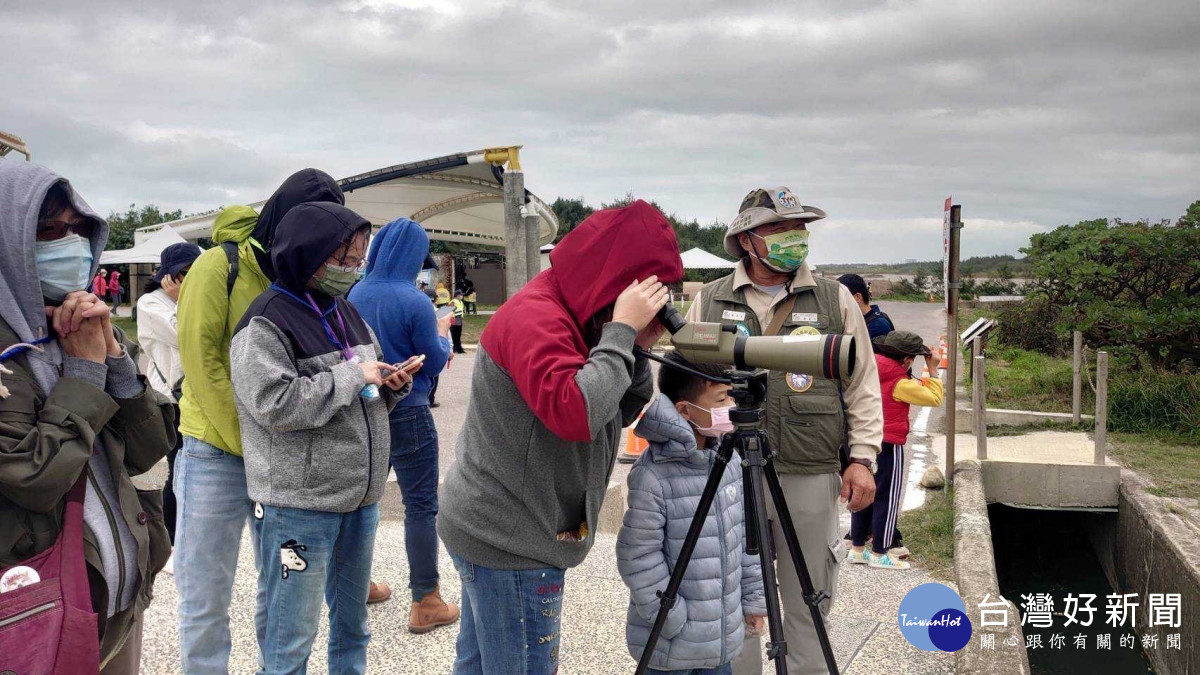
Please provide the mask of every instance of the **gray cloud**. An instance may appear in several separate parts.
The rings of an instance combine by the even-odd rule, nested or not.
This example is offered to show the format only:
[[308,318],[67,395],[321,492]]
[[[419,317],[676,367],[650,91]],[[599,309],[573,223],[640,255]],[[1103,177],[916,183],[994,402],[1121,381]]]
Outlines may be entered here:
[[966,255],[1016,251],[1032,232],[1093,216],[1176,217],[1200,194],[1200,127],[1195,120],[1200,104],[1200,8],[1194,1],[925,2],[885,1],[770,3],[685,2],[495,3],[372,0],[335,3],[156,3],[128,6],[87,3],[0,4],[0,41],[8,58],[1,72],[0,127],[26,138],[39,160],[68,175],[101,210],[144,201],[189,211],[262,198],[291,170],[308,164],[342,175],[445,153],[507,143],[525,143],[529,187],[544,197],[583,195],[595,204],[632,190],[687,218],[729,220],[744,193],[758,185],[786,184],[832,215],[812,241],[817,262],[937,257],[941,201],[951,192],[964,206]]

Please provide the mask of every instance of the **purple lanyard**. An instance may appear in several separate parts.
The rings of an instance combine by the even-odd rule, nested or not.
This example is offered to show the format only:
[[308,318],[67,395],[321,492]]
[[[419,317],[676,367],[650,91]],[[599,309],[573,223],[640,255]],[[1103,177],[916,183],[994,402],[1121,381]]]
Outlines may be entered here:
[[342,316],[335,300],[333,305],[328,312],[322,312],[313,299],[310,293],[305,293],[306,302],[302,299],[287,289],[277,284],[272,284],[273,288],[283,293],[292,299],[311,308],[317,315],[321,322],[327,337],[334,347],[340,350],[346,361],[352,361],[356,358],[352,348],[344,344],[338,339],[326,317],[327,314],[332,313],[336,316],[343,335],[349,340],[348,333]]

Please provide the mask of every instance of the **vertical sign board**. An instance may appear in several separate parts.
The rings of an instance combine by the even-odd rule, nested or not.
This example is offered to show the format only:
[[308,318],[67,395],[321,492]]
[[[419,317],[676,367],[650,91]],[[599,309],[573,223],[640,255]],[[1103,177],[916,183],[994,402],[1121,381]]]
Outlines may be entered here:
[[944,204],[943,237],[943,292],[945,300],[945,305],[947,312],[951,311],[950,304],[949,281],[949,259],[950,237],[950,224],[952,197],[947,197]]

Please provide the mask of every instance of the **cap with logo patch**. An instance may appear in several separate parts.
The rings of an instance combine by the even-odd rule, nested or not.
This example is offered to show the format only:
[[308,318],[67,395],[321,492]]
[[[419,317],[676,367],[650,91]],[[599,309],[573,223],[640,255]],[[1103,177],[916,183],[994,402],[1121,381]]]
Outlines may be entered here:
[[738,216],[729,224],[724,241],[724,248],[731,255],[738,257],[743,256],[743,251],[737,240],[737,235],[763,225],[781,221],[794,220],[802,222],[810,222],[822,219],[827,216],[826,212],[814,206],[803,205],[788,187],[781,186],[767,188],[758,188],[752,191],[743,199]]

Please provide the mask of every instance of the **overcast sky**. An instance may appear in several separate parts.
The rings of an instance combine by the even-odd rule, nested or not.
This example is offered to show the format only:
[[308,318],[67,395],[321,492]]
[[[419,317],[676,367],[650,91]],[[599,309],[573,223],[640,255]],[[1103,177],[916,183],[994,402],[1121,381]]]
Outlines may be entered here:
[[292,170],[315,165],[339,178],[379,167],[495,145],[523,144],[527,187],[542,197],[579,196],[594,204],[631,192],[685,218],[728,222],[751,187],[782,184],[831,215],[813,228],[812,259],[816,263],[939,258],[942,202],[949,193],[964,207],[963,256],[1016,252],[1033,232],[1090,217],[1177,218],[1200,194],[1200,0],[1066,0],[934,2],[831,0],[773,4],[730,0],[475,3],[463,1],[241,2],[0,2],[0,128],[25,138],[37,160],[65,175],[103,213],[136,202],[192,212],[265,198]]

